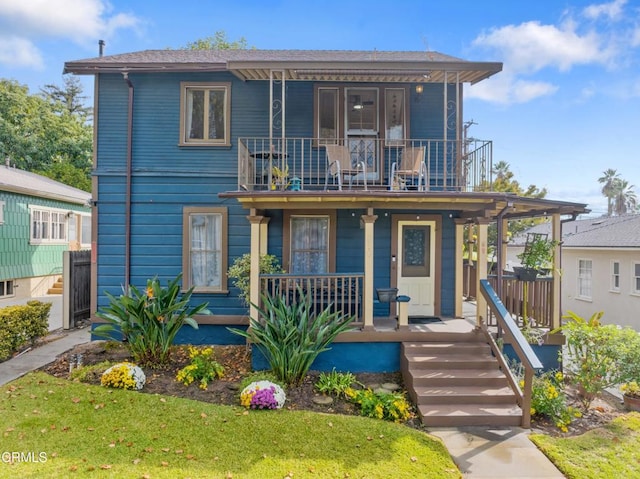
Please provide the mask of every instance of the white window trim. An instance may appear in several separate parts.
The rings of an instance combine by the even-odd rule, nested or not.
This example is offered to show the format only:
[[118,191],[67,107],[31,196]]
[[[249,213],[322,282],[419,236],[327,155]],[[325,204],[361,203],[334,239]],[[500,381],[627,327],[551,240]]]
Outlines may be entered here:
[[[588,301],[592,301],[593,289],[593,260],[586,258],[578,258],[577,263],[577,272],[576,299]],[[591,275],[590,274],[591,284],[591,295],[589,296],[582,294],[580,287],[581,276],[580,275],[580,261],[588,261],[591,265],[590,271]]]
[[636,289],[636,285],[638,276],[635,275],[636,267],[638,265],[640,265],[640,262],[634,261],[633,260],[631,267],[631,287],[630,292],[631,290],[631,295],[638,296],[640,296],[640,289]]
[[[610,292],[615,293],[621,293],[621,288],[620,286],[621,282],[621,263],[618,259],[614,259],[610,261]],[[618,265],[618,272],[616,275],[614,268],[615,263]],[[616,288],[614,278],[617,277],[618,286]]]
[[[68,244],[68,220],[69,210],[57,208],[44,207],[39,205],[29,205],[29,232],[30,244],[64,245]],[[33,238],[33,216],[36,211],[43,213],[47,213],[49,215],[48,224],[48,238]],[[54,238],[52,215],[52,212],[62,216],[63,222],[63,226],[64,238]]]
[[[180,82],[180,131],[179,146],[231,146],[231,82]],[[224,138],[219,140],[211,139],[188,139],[186,134],[187,116],[187,92],[189,89],[220,90],[224,90],[225,94],[224,106],[225,128],[225,133]],[[204,115],[208,118],[208,114]]]
[[213,215],[217,214],[221,216],[221,241],[220,245],[221,251],[220,265],[221,277],[219,287],[208,287],[196,286],[193,293],[228,293],[227,279],[228,259],[228,209],[225,207],[184,207],[183,212],[183,289],[186,290],[193,286],[191,283],[191,239],[190,216],[193,214],[209,214]]
[[[4,283],[2,288],[0,288],[0,298],[7,298],[14,297],[15,295],[15,290],[16,286],[15,281],[14,279],[5,279],[7,280],[3,280],[0,282]],[[11,283],[13,292],[10,294],[4,294],[6,293],[6,289],[7,283]]]
[[0,201],[0,225],[4,224],[4,211],[5,203],[4,201]]
[[82,232],[84,223],[86,221],[88,221],[91,229],[91,214],[83,213],[76,212],[76,215],[80,217],[80,226],[78,234],[78,241],[82,249],[83,248],[91,248],[91,234],[89,235],[89,243],[82,242],[83,236]]

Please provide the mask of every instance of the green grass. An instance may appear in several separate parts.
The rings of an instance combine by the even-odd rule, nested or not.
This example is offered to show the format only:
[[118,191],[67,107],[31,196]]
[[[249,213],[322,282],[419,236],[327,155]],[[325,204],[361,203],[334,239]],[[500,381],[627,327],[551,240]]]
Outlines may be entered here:
[[629,413],[614,420],[605,427],[592,430],[579,436],[565,438],[548,436],[539,434],[530,436],[531,440],[546,454],[566,477],[570,479],[578,479],[625,478],[640,477],[640,462],[638,458],[638,448],[640,444],[640,413]]
[[[361,417],[319,414],[303,411],[246,411],[240,407],[222,406],[179,398],[128,391],[115,390],[58,379],[42,373],[32,373],[3,387],[0,399],[0,422],[1,446],[0,477],[31,477],[66,478],[70,477],[201,478],[362,478],[460,478],[461,475],[443,444],[436,438],[401,425]],[[6,453],[20,453],[31,461],[8,463]],[[33,461],[42,453],[47,462]]]

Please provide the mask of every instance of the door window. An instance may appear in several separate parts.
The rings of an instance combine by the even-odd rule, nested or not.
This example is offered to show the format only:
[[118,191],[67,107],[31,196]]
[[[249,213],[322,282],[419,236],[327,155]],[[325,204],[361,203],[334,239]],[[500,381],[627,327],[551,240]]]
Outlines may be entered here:
[[402,276],[407,277],[430,277],[430,260],[429,256],[430,246],[430,226],[406,226],[403,228],[402,249]]

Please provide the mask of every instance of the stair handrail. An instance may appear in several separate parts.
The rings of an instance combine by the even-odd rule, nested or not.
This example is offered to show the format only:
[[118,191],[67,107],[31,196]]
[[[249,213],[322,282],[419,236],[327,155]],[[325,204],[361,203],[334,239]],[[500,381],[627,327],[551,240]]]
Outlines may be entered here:
[[[530,428],[531,418],[531,402],[532,396],[533,378],[536,372],[542,369],[543,365],[537,356],[489,282],[487,279],[480,279],[480,291],[491,311],[497,319],[499,327],[510,337],[512,346],[524,368],[524,381],[523,390],[520,390],[519,384],[515,384],[517,393],[521,396],[521,406],[523,415],[522,420],[522,426],[526,428]],[[501,352],[496,351],[498,353],[502,356]]]

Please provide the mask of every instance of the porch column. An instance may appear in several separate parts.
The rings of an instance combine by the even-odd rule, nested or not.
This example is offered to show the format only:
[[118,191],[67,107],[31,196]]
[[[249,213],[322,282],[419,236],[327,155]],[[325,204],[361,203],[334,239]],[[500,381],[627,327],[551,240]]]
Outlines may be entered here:
[[260,254],[265,256],[268,252],[268,224],[271,218],[263,216],[260,225]]
[[488,256],[487,252],[488,230],[488,226],[491,220],[484,218],[479,218],[477,221],[477,260],[476,269],[477,273],[476,280],[476,306],[476,316],[477,326],[480,326],[482,321],[487,321],[487,303],[481,293],[480,284],[480,279],[486,279],[487,275],[487,262]]
[[560,215],[556,213],[552,215],[552,239],[558,243],[554,248],[552,278],[553,278],[552,287],[552,292],[551,305],[552,309],[551,328],[554,329],[559,328],[561,324],[561,257],[562,225]]
[[256,320],[260,319],[259,318],[258,308],[254,305],[259,305],[260,293],[260,282],[259,278],[260,270],[261,238],[261,227],[264,217],[253,214],[247,217],[250,223],[250,230],[251,234],[250,241],[250,252],[251,256],[250,267],[250,317]]
[[374,274],[374,224],[378,216],[373,214],[373,208],[368,208],[366,215],[362,215],[361,219],[364,225],[364,264],[363,297],[363,330],[374,330],[373,315],[373,306]]
[[455,312],[454,310],[455,317],[460,318],[463,316],[463,281],[464,277],[463,266],[463,254],[464,232],[464,227],[466,220],[456,218],[458,219],[454,219],[455,227]]

